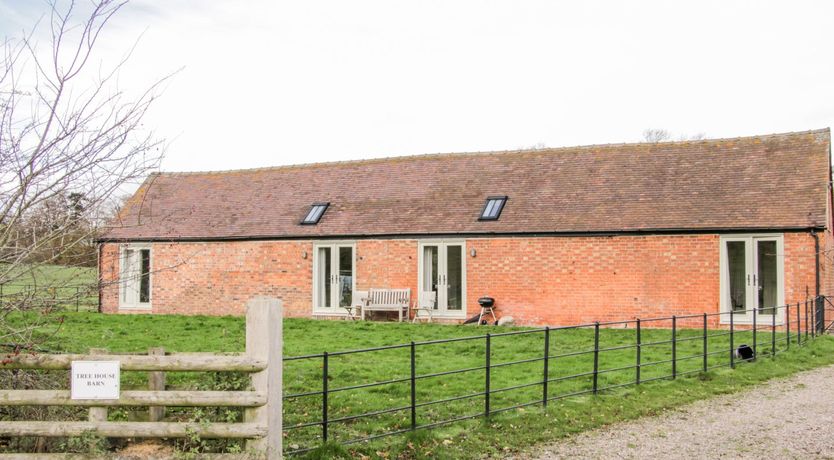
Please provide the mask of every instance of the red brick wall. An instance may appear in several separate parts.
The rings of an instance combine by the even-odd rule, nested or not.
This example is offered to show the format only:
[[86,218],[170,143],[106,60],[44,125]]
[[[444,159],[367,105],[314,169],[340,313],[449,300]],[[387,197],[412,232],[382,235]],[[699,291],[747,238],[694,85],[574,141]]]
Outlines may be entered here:
[[413,294],[417,289],[418,274],[417,247],[417,240],[358,240],[356,244],[356,272],[357,279],[356,290],[367,290],[371,288],[411,288]]
[[816,259],[815,254],[815,242],[813,236],[809,233],[785,233],[784,238],[785,260],[784,264],[785,276],[785,301],[789,303],[795,303],[814,296],[816,279],[815,270]]
[[[500,238],[467,240],[467,317],[478,312],[477,298],[486,294],[496,297],[500,313],[514,317],[518,324],[566,324],[719,311],[719,235],[700,235],[673,235],[585,237]],[[155,243],[152,250],[152,300],[154,313],[221,314],[242,314],[247,299],[257,295],[271,295],[283,298],[287,316],[311,317],[313,243],[309,241],[270,241],[265,242]],[[383,239],[356,241],[356,288],[362,291],[370,287],[417,289],[418,242],[414,240]],[[804,301],[806,292],[814,293],[814,241],[809,233],[784,233],[785,300],[789,302]],[[116,280],[118,271],[118,244],[105,244],[102,251],[101,271],[104,282]],[[118,293],[115,285],[104,289],[102,307],[105,312],[118,312]],[[470,249],[476,249],[476,256],[471,258]]]
[[[469,259],[468,290],[469,298],[487,293],[496,298],[501,312],[510,315],[521,324],[565,324],[628,319],[632,318],[717,311],[719,298],[718,258],[718,235],[692,236],[648,236],[471,240],[468,247],[477,249],[477,256]],[[512,282],[495,282],[510,278]]]
[[[283,298],[286,316],[309,316],[312,296],[312,244],[308,242],[282,242],[171,243],[156,243],[152,245],[152,304],[154,313],[206,314],[212,315],[243,314],[247,300],[260,294]],[[102,278],[106,282],[116,279],[118,272],[118,245],[106,244],[102,252]],[[111,284],[103,293],[102,309],[107,312],[118,311],[118,287]],[[302,258],[305,250],[308,257]]]

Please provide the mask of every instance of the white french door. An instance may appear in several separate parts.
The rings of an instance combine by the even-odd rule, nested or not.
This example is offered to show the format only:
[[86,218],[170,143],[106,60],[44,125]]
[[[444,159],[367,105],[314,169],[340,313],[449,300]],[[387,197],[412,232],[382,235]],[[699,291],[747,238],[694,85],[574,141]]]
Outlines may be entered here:
[[119,307],[123,309],[149,309],[151,305],[151,246],[129,245],[121,248],[121,290]]
[[340,243],[336,244],[314,244],[313,275],[313,305],[314,311],[339,313],[343,312],[342,308],[350,306],[353,300],[353,294],[355,287],[355,252],[353,243]]
[[421,293],[433,292],[435,301],[433,307],[437,315],[455,317],[465,317],[465,243],[458,241],[447,241],[445,242],[424,242],[419,245],[419,273],[418,288]]
[[[752,322],[754,309],[762,322],[770,322],[772,315],[777,314],[776,322],[781,322],[783,311],[777,311],[776,307],[784,305],[784,295],[783,240],[781,236],[761,235],[727,236],[721,238],[721,304],[723,312],[733,312],[733,321]],[[728,322],[730,317],[722,318],[723,322]]]

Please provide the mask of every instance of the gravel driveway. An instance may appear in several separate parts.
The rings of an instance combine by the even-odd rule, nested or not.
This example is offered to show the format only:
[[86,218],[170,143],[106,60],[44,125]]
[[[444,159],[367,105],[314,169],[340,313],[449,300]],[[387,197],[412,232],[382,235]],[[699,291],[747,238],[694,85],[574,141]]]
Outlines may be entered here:
[[747,392],[721,396],[685,406],[661,416],[643,418],[584,433],[542,448],[535,453],[512,458],[537,460],[571,458],[616,459],[717,458],[733,459],[788,458],[834,458],[834,365],[758,385]]

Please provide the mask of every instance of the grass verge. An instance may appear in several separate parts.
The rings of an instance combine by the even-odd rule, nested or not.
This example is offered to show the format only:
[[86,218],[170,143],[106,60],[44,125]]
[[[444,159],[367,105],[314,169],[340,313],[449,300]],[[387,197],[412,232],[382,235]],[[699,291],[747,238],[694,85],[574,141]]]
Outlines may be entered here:
[[[546,411],[538,405],[477,419],[343,447],[332,443],[307,454],[307,458],[438,458],[461,459],[497,457],[525,449],[531,445],[622,420],[653,414],[699,399],[740,390],[775,377],[834,363],[834,339],[826,336],[800,347],[793,343],[786,352],[786,335],[758,332],[759,353],[767,352],[774,337],[780,352],[774,357],[761,357],[756,363],[743,363],[735,370],[720,368],[701,373],[703,340],[700,329],[677,330],[677,372],[686,375],[674,381],[665,380],[551,401]],[[43,334],[55,333],[49,343],[54,351],[82,352],[91,347],[106,347],[115,352],[141,352],[160,345],[171,351],[243,351],[244,319],[235,317],[67,314]],[[284,356],[293,356],[467,336],[524,329],[286,319]],[[418,424],[423,425],[484,411],[484,370],[418,379],[417,402],[427,404],[417,409]],[[566,378],[549,384],[549,395],[554,396],[588,390],[592,384],[590,375],[567,379],[569,375],[586,374],[593,369],[593,353],[575,354],[593,349],[593,328],[551,332],[549,379]],[[327,381],[331,390],[375,382],[397,380],[410,376],[409,348],[331,357]],[[410,383],[397,382],[362,389],[337,391],[330,395],[328,405],[330,420],[397,407],[407,407],[410,402]],[[483,366],[485,357],[484,338],[441,344],[419,345],[416,349],[417,376]],[[599,365],[599,388],[624,384],[634,380],[635,348],[619,348],[635,343],[634,329],[601,329]],[[330,440],[340,442],[410,427],[409,410],[330,424]],[[543,355],[543,332],[491,338],[491,365],[534,359]],[[643,329],[643,347],[641,379],[646,380],[670,374],[670,329]],[[321,358],[285,363],[285,394],[316,391],[321,388],[323,375]],[[542,360],[493,368],[490,374],[492,391],[542,381]],[[285,427],[320,420],[321,396],[287,399],[284,410]],[[542,399],[541,384],[490,395],[492,410]],[[285,449],[290,450],[321,445],[321,426],[287,431]],[[712,330],[707,341],[711,367],[729,363],[729,338]],[[203,374],[170,373],[168,381],[172,388],[201,388],[212,375]],[[144,373],[123,373],[124,388],[143,388],[147,381]],[[736,332],[735,344],[752,343],[752,332]],[[473,397],[439,405],[428,402],[475,393]]]

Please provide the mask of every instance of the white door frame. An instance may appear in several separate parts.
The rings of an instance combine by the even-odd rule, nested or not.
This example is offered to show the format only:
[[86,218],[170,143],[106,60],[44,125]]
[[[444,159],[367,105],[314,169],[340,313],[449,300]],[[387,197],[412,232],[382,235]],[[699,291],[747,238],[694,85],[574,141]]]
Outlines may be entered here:
[[466,317],[466,311],[467,307],[466,298],[467,260],[466,241],[458,239],[434,239],[430,240],[420,240],[418,243],[418,268],[417,272],[418,278],[418,299],[420,294],[424,289],[424,248],[427,246],[438,246],[438,273],[448,277],[446,258],[446,248],[449,246],[460,246],[461,250],[461,310],[448,310],[446,301],[448,294],[447,292],[438,292],[436,299],[436,308],[431,314],[436,317],[459,319]]
[[[152,245],[149,243],[131,243],[122,245],[119,247],[119,269],[120,273],[119,292],[119,310],[152,310],[154,273],[153,271],[154,259]],[[149,302],[139,302],[141,281],[141,250],[149,250],[150,264],[148,276]],[[137,260],[128,261],[127,254],[129,250],[132,251]]]
[[[351,291],[353,296],[356,290],[356,247],[355,242],[349,241],[330,241],[314,243],[312,253],[313,260],[312,267],[312,309],[314,314],[319,315],[347,315],[347,310],[339,305],[340,288],[339,281],[339,248],[343,248],[347,247],[351,248],[352,263]],[[330,248],[331,252],[331,272],[328,276],[335,281],[330,281],[331,285],[331,301],[332,307],[326,307],[318,304],[319,290],[322,286],[318,274],[320,266],[319,253],[319,248]]]
[[[785,306],[784,265],[784,239],[783,234],[764,234],[733,234],[720,236],[720,311],[725,314],[731,311],[730,297],[729,260],[726,242],[736,241],[745,242],[745,271],[747,276],[745,297],[748,311],[758,307],[758,266],[757,259],[758,253],[756,245],[759,241],[776,241],[777,297],[777,307]],[[751,324],[753,320],[753,312],[749,311],[743,314],[733,314],[733,322],[743,324]],[[766,325],[772,321],[769,315],[757,314],[757,324]],[[776,314],[776,325],[782,325],[784,321],[785,308],[779,308]],[[729,324],[731,315],[720,315],[720,323]]]

